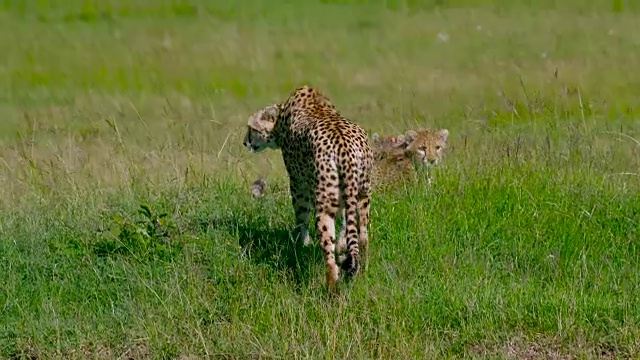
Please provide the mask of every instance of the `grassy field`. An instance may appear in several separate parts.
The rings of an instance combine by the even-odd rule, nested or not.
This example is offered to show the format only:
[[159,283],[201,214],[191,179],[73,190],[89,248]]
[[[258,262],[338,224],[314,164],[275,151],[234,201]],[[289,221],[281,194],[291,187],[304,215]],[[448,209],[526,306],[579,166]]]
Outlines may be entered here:
[[[397,359],[430,358],[640,358],[640,109],[637,98],[640,91],[640,2],[619,0],[561,1],[492,0],[388,1],[153,1],[4,1],[0,17],[0,358],[364,358]],[[421,127],[444,127],[450,130],[448,154],[429,188],[424,181],[408,181],[403,187],[374,194],[369,268],[357,281],[341,285],[341,297],[329,302],[324,285],[324,267],[318,247],[304,248],[290,240],[293,218],[281,154],[273,151],[254,156],[241,147],[247,118],[257,109],[281,99],[304,82],[320,87],[345,114],[371,132],[391,134]],[[255,201],[248,186],[258,175],[269,179],[269,195]]]

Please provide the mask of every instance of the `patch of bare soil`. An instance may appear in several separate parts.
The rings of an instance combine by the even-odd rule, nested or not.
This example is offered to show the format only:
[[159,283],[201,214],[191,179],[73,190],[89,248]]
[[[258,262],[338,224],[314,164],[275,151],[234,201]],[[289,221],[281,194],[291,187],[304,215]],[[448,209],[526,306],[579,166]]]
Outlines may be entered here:
[[591,359],[600,359],[604,360],[613,359],[635,359],[640,357],[640,354],[636,354],[636,357],[624,353],[615,347],[607,345],[565,344],[561,343],[558,339],[543,337],[527,338],[529,337],[519,336],[510,339],[502,344],[476,344],[468,347],[468,353],[474,357],[482,357],[525,360],[567,360],[582,359],[586,358]]
[[55,358],[58,359],[91,359],[102,360],[111,359],[132,360],[151,359],[153,356],[153,352],[147,344],[141,343],[135,343],[125,347],[114,349],[104,345],[96,345],[89,343],[84,344],[80,347],[76,349],[72,349],[61,351],[56,351],[53,353],[46,353],[39,350],[29,342],[19,347],[21,348],[9,359],[25,359],[34,360]]

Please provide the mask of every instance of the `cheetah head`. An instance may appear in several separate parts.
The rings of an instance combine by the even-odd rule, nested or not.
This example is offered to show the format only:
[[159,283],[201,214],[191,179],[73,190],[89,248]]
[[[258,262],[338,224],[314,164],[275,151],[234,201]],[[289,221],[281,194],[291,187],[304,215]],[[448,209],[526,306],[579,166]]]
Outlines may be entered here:
[[247,131],[242,144],[251,152],[259,152],[268,148],[275,149],[278,147],[272,134],[279,111],[278,105],[272,105],[258,111],[249,117],[248,122]]
[[382,137],[378,134],[374,133],[371,138],[372,142],[372,146],[376,149],[384,150],[388,150],[398,148],[402,146],[407,146],[406,140],[404,134]]
[[433,167],[439,164],[442,159],[444,150],[447,144],[447,139],[449,133],[447,129],[433,130],[425,129],[418,131],[410,130],[405,134],[406,148],[404,149],[405,155],[411,157],[415,165],[423,165],[429,168]]

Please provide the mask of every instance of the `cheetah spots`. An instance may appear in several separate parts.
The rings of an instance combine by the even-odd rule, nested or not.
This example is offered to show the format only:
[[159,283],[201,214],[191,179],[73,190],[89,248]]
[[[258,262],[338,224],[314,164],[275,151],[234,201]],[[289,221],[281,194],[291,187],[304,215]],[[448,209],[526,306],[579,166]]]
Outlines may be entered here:
[[[290,187],[293,206],[296,213],[296,225],[300,237],[308,241],[308,217],[310,209],[315,207],[318,233],[327,268],[327,284],[330,290],[334,291],[339,277],[339,268],[336,262],[335,217],[339,211],[343,220],[339,242],[341,247],[340,251],[346,250],[345,260],[341,265],[347,276],[353,276],[358,272],[360,255],[359,245],[360,239],[367,238],[368,212],[370,181],[373,162],[373,154],[364,129],[341,116],[329,99],[313,87],[305,85],[293,91],[285,102],[279,106],[278,115],[274,128],[265,134],[281,147],[284,163],[290,178]],[[358,202],[360,198],[367,198],[365,214],[358,213],[363,204]]]

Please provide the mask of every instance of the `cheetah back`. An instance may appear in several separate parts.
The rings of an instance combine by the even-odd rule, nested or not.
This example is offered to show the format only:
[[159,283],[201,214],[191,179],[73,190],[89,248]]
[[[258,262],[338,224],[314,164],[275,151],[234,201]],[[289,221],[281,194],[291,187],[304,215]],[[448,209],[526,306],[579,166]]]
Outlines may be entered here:
[[314,87],[304,86],[293,91],[281,107],[281,111],[274,129],[277,141],[282,151],[284,163],[290,178],[290,187],[298,227],[309,226],[307,221],[311,203],[314,202],[320,240],[328,270],[327,279],[330,289],[334,288],[339,275],[335,257],[335,219],[341,208],[346,210],[346,258],[341,266],[350,275],[355,275],[359,269],[360,247],[366,248],[368,241],[369,210],[371,193],[371,177],[373,162],[373,152],[364,129],[342,116],[331,102]]

